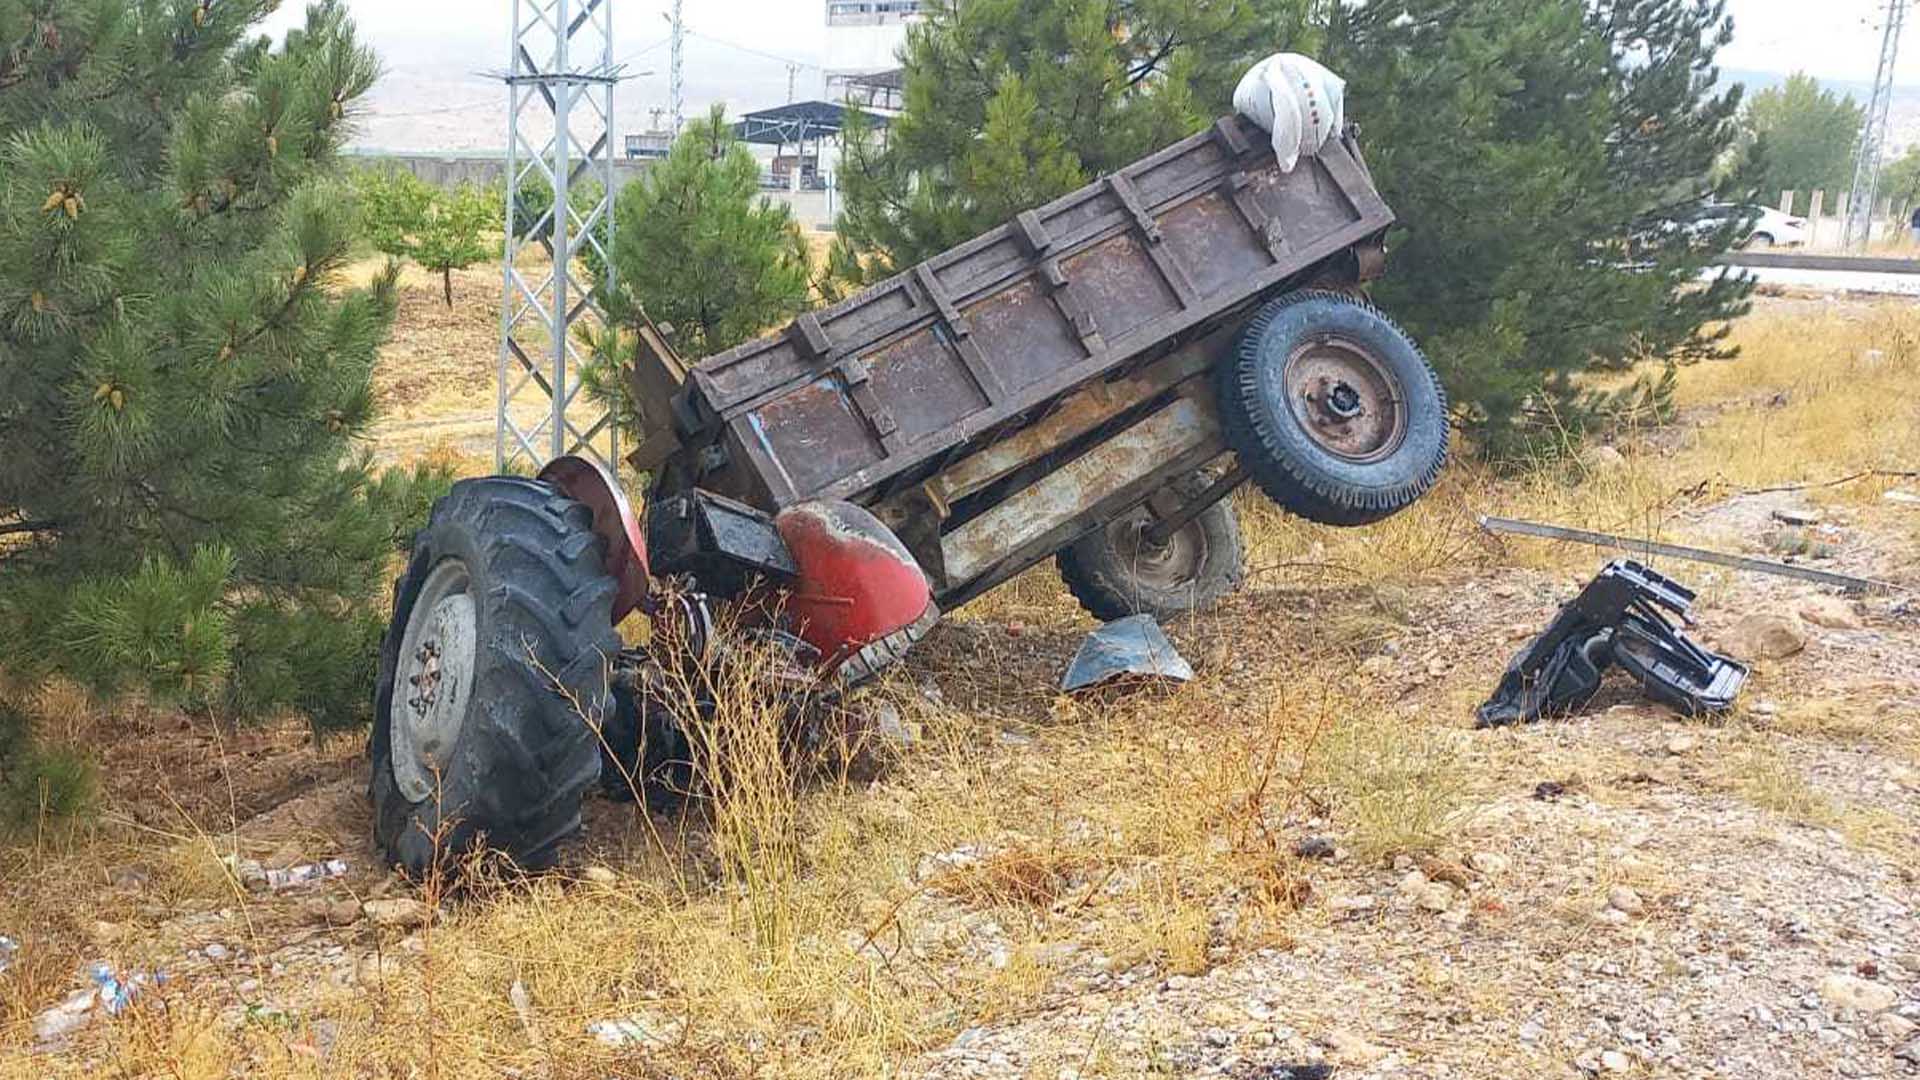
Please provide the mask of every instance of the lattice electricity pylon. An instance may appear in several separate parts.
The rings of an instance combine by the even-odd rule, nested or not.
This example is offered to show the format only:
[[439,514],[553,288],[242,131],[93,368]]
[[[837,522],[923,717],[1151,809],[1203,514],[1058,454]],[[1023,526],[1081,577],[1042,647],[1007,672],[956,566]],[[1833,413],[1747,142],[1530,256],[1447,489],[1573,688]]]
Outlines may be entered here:
[[1887,0],[1887,16],[1874,87],[1856,146],[1856,170],[1852,184],[1843,235],[1843,248],[1852,248],[1857,238],[1862,248],[1870,241],[1872,216],[1878,196],[1878,183],[1887,140],[1895,68],[1908,0]]
[[[587,349],[575,329],[606,325],[591,288],[582,282],[582,259],[605,268],[612,235],[614,91],[619,76],[613,63],[612,0],[513,0],[512,58],[505,78],[509,94],[506,230],[496,443],[497,469],[537,468],[565,454],[585,454],[616,470],[619,458],[617,426],[606,408],[583,395],[579,374]],[[552,193],[552,205],[532,223],[522,223],[528,186],[544,180]],[[577,207],[574,192],[593,177],[601,182],[598,201]]]

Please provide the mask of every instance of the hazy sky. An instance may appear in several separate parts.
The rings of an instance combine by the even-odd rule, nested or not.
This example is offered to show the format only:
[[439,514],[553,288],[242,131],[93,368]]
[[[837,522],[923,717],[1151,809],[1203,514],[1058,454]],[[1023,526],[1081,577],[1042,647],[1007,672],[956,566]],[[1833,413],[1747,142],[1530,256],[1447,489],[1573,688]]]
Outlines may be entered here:
[[[1725,66],[1786,72],[1803,68],[1821,77],[1871,80],[1877,53],[1878,23],[1885,0],[1730,0],[1729,8],[1736,21],[1736,41],[1723,54]],[[348,0],[357,20],[374,43],[395,60],[432,58],[498,64],[505,62],[504,38],[510,7],[506,0]],[[818,0],[684,0],[688,25],[697,33],[802,61],[818,62],[824,51],[823,3]],[[665,5],[657,0],[619,0],[617,33],[622,51],[633,52],[666,38]],[[771,66],[785,78],[778,62],[736,52],[738,62],[746,66]],[[289,0],[277,23],[292,21],[304,5]],[[642,55],[642,68],[664,61],[664,46]],[[1912,47],[1914,64],[1901,67],[1920,72],[1920,42]]]
[[[347,0],[364,35],[380,51],[389,72],[372,101],[375,114],[399,115],[445,126],[463,124],[491,127],[505,93],[486,75],[506,67],[510,0]],[[725,100],[736,112],[786,101],[790,64],[799,99],[820,97],[826,33],[823,0],[683,0],[689,31],[686,71],[689,112]],[[1823,79],[1871,82],[1877,60],[1882,0],[1728,0],[1737,36],[1720,55],[1721,67],[1783,73],[1803,69]],[[645,112],[666,102],[668,56],[665,0],[617,0],[616,53],[634,77],[623,86],[618,106],[623,130],[641,130]],[[1920,39],[1908,40],[1899,82],[1920,82]],[[288,0],[267,28],[276,32],[301,16],[303,0]]]

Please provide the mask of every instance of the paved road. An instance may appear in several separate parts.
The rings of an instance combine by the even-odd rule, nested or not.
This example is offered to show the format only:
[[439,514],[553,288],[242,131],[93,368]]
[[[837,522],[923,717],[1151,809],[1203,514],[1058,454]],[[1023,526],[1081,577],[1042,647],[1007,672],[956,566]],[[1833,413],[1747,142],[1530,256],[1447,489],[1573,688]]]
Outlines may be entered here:
[[[1833,292],[1859,292],[1903,296],[1920,296],[1920,274],[1899,274],[1765,268],[1754,268],[1749,270],[1760,284]],[[1719,272],[1716,268],[1706,276],[1713,276]]]

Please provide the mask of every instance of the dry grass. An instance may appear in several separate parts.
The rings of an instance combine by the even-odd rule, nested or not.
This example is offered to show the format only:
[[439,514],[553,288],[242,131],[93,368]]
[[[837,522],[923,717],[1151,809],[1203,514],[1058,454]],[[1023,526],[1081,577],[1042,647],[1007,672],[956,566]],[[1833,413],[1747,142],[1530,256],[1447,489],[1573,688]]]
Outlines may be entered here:
[[[1313,876],[1291,853],[1310,816],[1364,859],[1448,849],[1474,808],[1477,761],[1457,753],[1453,708],[1420,713],[1355,690],[1354,660],[1417,618],[1406,590],[1516,562],[1554,571],[1591,571],[1596,554],[1529,543],[1498,547],[1474,528],[1476,513],[1503,513],[1664,536],[1680,510],[1738,487],[1825,481],[1867,468],[1913,468],[1920,451],[1920,319],[1905,305],[1839,311],[1799,304],[1770,309],[1737,328],[1744,359],[1682,371],[1679,401],[1692,423],[1622,439],[1626,467],[1597,473],[1572,460],[1515,481],[1461,464],[1421,506],[1383,525],[1354,532],[1313,528],[1243,499],[1253,590],[1346,591],[1304,638],[1236,680],[1209,665],[1191,686],[1110,699],[1056,699],[1045,686],[1010,685],[1007,672],[1027,673],[1024,638],[959,635],[960,656],[923,658],[945,692],[937,701],[904,675],[883,691],[922,736],[918,750],[875,783],[858,783],[836,769],[793,769],[783,710],[763,694],[765,671],[746,663],[714,691],[722,706],[702,745],[713,769],[686,817],[618,819],[585,856],[613,869],[612,880],[498,877],[459,902],[430,934],[370,942],[392,961],[374,986],[313,989],[296,1011],[229,1026],[189,987],[162,992],[124,1021],[94,1027],[73,1054],[21,1055],[26,1019],[72,987],[72,971],[94,953],[88,921],[150,919],[131,906],[96,914],[83,903],[116,863],[153,861],[163,902],[248,905],[218,861],[237,819],[200,804],[162,828],[128,825],[126,788],[111,793],[107,824],[0,850],[0,931],[31,926],[35,946],[0,984],[0,1075],[261,1076],[881,1076],[972,1024],[1041,1008],[1081,957],[1103,957],[1106,969],[1191,974],[1294,936]],[[1729,783],[1744,798],[1789,818],[1830,825],[1867,844],[1896,825],[1826,802],[1761,737],[1733,760]],[[961,621],[976,627],[1072,628],[1080,618],[1046,566],[970,606]],[[1886,483],[1864,479],[1815,493],[1866,511]],[[608,1047],[587,1034],[590,1023],[627,1018],[638,1043]],[[1078,1050],[1092,1074],[1126,1075],[1144,1063],[1115,1061],[1097,1044]],[[408,442],[402,456],[468,457],[457,440]],[[436,390],[410,399],[422,417],[455,407]],[[1844,709],[1805,722],[1853,730]],[[118,959],[134,964],[165,959],[136,949]]]
[[1339,821],[1347,844],[1361,857],[1376,860],[1394,855],[1426,853],[1438,848],[1457,832],[1468,814],[1468,788],[1452,745],[1455,731],[1410,722],[1410,717],[1373,707],[1334,725],[1315,761],[1315,771],[1330,792],[1332,804],[1340,809]]

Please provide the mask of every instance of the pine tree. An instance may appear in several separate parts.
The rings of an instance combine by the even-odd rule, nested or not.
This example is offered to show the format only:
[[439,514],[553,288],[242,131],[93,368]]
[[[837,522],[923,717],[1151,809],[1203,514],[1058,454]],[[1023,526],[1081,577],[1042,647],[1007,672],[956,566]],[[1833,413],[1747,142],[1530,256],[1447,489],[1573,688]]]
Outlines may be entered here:
[[1406,0],[1395,5],[1337,6],[1329,34],[1331,67],[1351,74],[1348,116],[1360,120],[1376,180],[1405,225],[1391,240],[1391,270],[1375,294],[1423,343],[1484,449],[1498,456],[1537,451],[1542,439],[1662,405],[1672,379],[1664,375],[1612,396],[1583,391],[1578,375],[1595,368],[1622,368],[1646,358],[1682,361],[1723,354],[1724,320],[1744,311],[1748,282],[1725,274],[1702,286],[1701,274],[1733,240],[1732,227],[1705,237],[1657,227],[1705,194],[1715,163],[1736,139],[1739,91],[1717,91],[1713,55],[1731,33],[1718,0],[1493,0],[1464,6],[1448,0]]
[[922,260],[1191,133],[1228,107],[1233,89],[1250,63],[1286,42],[1310,42],[1304,0],[933,0],[927,21],[908,30],[904,109],[884,136],[855,117],[838,177],[846,199],[835,265],[871,278]]
[[385,565],[429,504],[440,480],[426,473],[375,473],[358,443],[373,413],[370,370],[394,314],[396,267],[357,290],[341,282],[358,227],[350,192],[333,177],[355,104],[373,83],[378,66],[335,0],[318,3],[280,46],[249,33],[276,0],[0,0],[0,626],[6,627],[0,666],[27,678],[56,670],[105,690],[142,685],[186,703],[253,712],[294,705],[323,726],[359,720],[369,699]]
[[942,0],[908,38],[905,111],[884,134],[856,123],[840,174],[847,201],[834,266],[866,279],[929,256],[1190,132],[1231,107],[1231,91],[1252,60],[1281,49],[1316,54],[1349,79],[1347,117],[1363,126],[1363,144],[1376,180],[1403,222],[1390,238],[1391,270],[1376,295],[1426,346],[1485,448],[1499,455],[1525,449],[1536,426],[1575,427],[1663,401],[1666,376],[1605,398],[1581,391],[1578,373],[1647,358],[1682,360],[1722,354],[1722,320],[1742,311],[1748,285],[1734,277],[1699,286],[1700,274],[1733,233],[1700,238],[1647,225],[1699,198],[1736,134],[1739,94],[1717,92],[1713,55],[1729,33],[1718,0],[1398,0],[1390,4],[1129,3],[1124,0]]
[[636,430],[640,418],[625,375],[641,318],[653,319],[677,351],[690,360],[721,352],[770,329],[805,309],[814,297],[809,248],[787,205],[766,198],[759,188],[759,167],[717,105],[706,118],[690,121],[666,157],[616,196],[611,260],[614,288],[608,289],[604,273],[596,273],[612,329],[591,339],[591,360],[582,373],[583,386],[592,397],[606,405],[625,429]]
[[686,357],[695,358],[723,351],[769,329],[804,309],[809,300],[810,262],[804,239],[787,205],[766,198],[759,187],[759,166],[726,121],[723,109],[716,107],[708,117],[690,122],[665,159],[620,192],[616,206],[612,260],[617,286],[610,305],[617,321],[642,308],[655,322],[671,326],[670,340]]

